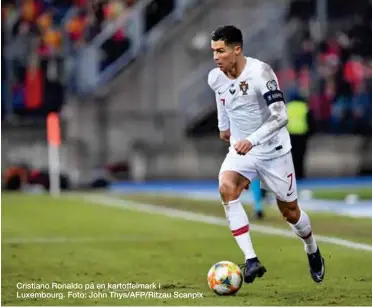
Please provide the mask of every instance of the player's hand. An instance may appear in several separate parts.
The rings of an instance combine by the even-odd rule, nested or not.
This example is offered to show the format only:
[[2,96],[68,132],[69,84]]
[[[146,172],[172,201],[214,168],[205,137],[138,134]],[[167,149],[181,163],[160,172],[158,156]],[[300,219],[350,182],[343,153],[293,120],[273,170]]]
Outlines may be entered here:
[[230,130],[225,130],[227,131],[220,131],[220,139],[226,142],[230,142],[230,138],[231,134],[230,135]]
[[234,146],[234,147],[236,151],[239,155],[244,155],[248,153],[253,147],[253,146],[250,141],[246,140],[239,140]]

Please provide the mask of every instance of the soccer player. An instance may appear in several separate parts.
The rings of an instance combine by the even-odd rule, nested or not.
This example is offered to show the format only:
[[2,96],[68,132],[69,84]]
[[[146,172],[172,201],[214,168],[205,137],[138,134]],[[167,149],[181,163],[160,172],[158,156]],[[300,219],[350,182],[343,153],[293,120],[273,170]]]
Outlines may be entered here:
[[250,183],[250,188],[252,193],[253,199],[253,208],[257,219],[263,219],[264,216],[262,204],[262,193],[261,191],[260,180],[257,178]]
[[309,218],[305,211],[301,210],[297,202],[296,182],[291,152],[291,146],[289,134],[286,127],[288,121],[284,97],[279,87],[277,77],[269,65],[257,59],[244,56],[242,34],[240,30],[233,26],[223,26],[215,30],[212,34],[211,46],[217,67],[208,74],[208,84],[215,93],[218,113],[218,125],[221,139],[230,143],[230,148],[220,169],[219,178],[219,189],[229,226],[238,244],[245,256],[244,282],[252,283],[256,277],[262,277],[266,270],[257,257],[252,244],[249,231],[249,220],[239,198],[241,193],[258,176],[261,180],[266,190],[270,190],[275,194],[279,210],[296,235],[303,241],[308,260],[311,278],[318,284],[324,279],[325,271],[325,263],[318,246],[313,235]]

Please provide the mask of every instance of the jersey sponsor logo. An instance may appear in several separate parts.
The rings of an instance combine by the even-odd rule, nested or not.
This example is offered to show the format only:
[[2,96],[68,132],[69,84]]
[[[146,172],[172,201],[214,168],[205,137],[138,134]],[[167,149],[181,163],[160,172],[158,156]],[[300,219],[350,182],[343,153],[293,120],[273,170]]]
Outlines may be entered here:
[[249,87],[247,82],[246,81],[242,81],[239,86],[241,91],[242,91],[242,95],[247,95],[247,92]]
[[228,89],[229,88],[224,88],[226,89],[223,89],[219,91],[217,91],[218,95],[220,95],[227,91]]
[[235,94],[236,90],[234,87],[234,86],[233,82],[230,86],[229,92],[231,93],[229,94],[233,94],[231,95]]
[[271,91],[274,91],[278,89],[278,86],[276,81],[274,80],[270,80],[272,81],[268,81],[266,84],[267,88]]
[[295,191],[290,192],[291,188],[292,190],[293,180],[293,173],[291,173],[287,175],[287,178],[291,179],[290,180],[289,188],[287,193],[287,197],[291,196],[294,192]]

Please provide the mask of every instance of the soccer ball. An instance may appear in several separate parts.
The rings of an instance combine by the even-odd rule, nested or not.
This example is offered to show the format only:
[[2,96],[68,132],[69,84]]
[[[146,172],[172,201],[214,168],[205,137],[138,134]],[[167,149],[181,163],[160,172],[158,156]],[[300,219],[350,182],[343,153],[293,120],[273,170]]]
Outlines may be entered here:
[[241,271],[238,265],[232,262],[228,261],[220,261],[211,267],[208,273],[208,282],[209,288],[213,291],[218,295],[230,295],[234,294],[241,288],[243,279]]

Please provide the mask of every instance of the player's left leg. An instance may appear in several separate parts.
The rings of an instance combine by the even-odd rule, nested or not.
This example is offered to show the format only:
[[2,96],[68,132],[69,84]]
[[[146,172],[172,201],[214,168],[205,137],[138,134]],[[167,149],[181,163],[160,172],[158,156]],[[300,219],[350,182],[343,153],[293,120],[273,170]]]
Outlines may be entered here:
[[300,208],[297,201],[297,189],[294,168],[291,154],[290,152],[285,155],[275,159],[269,160],[262,160],[258,166],[258,171],[267,188],[273,192],[276,196],[279,209],[281,213],[288,223],[296,235],[300,237],[304,244],[308,259],[310,268],[310,273],[313,280],[318,283],[323,280],[325,271],[324,260],[321,255],[313,234],[309,217],[308,217],[307,213]]

